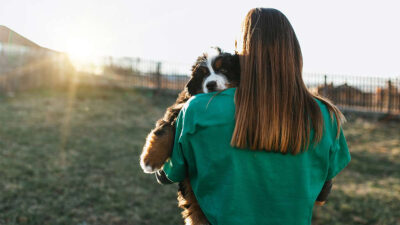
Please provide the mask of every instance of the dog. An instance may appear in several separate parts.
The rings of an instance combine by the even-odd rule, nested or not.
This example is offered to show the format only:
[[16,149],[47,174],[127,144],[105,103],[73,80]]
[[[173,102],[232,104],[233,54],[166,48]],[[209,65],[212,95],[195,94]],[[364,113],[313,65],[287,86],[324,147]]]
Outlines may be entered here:
[[[166,161],[171,155],[174,143],[176,120],[180,111],[187,100],[194,95],[201,93],[217,92],[232,87],[236,87],[240,81],[240,70],[239,57],[236,53],[233,54],[222,52],[220,48],[215,48],[212,52],[204,53],[202,56],[198,57],[196,62],[192,67],[191,77],[183,91],[179,94],[175,103],[167,109],[163,117],[157,121],[156,126],[148,135],[141,156],[140,165],[145,173],[154,173],[160,170]],[[188,178],[179,184],[178,197],[179,207],[183,209],[182,215],[186,224],[209,224],[201,209],[195,197]]]
[[[148,135],[140,157],[140,165],[145,173],[156,173],[159,183],[170,183],[161,169],[164,164],[171,155],[174,143],[176,120],[180,111],[189,98],[197,94],[222,91],[224,89],[238,86],[240,82],[240,68],[239,57],[237,53],[233,54],[222,52],[220,48],[216,48],[214,53],[206,53],[199,57],[196,62],[192,67],[191,77],[184,89],[179,95],[175,103],[167,109],[163,117],[157,121],[156,126]],[[182,214],[185,224],[196,225],[210,224],[201,209],[194,194],[188,177],[183,182],[179,183],[178,198],[178,206],[183,209]],[[316,201],[316,205],[323,205],[325,202],[332,186],[331,181],[327,181]]]

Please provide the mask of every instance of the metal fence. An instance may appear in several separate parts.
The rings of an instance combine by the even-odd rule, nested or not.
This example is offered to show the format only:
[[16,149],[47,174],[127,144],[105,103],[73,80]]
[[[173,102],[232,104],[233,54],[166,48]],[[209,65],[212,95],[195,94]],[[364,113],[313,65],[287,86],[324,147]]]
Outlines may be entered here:
[[[23,50],[7,49],[3,47],[0,51],[0,92],[6,92],[22,90],[40,86],[51,86],[73,81],[84,84],[102,86],[113,86],[125,88],[133,88],[138,87],[149,88],[156,90],[182,90],[189,79],[192,65],[126,57],[120,58],[107,57],[85,62],[71,62],[65,54],[42,52]],[[310,91],[328,98],[334,103],[343,109],[359,111],[395,114],[400,115],[400,77],[391,78],[352,76],[325,74],[316,74],[304,73],[303,78]]]
[[[327,74],[304,73],[303,78],[310,91],[327,98],[337,105],[344,109],[369,112],[376,112],[394,114],[400,114],[400,81],[399,77],[388,78],[355,76]],[[104,69],[102,75],[105,77],[113,77],[112,74],[120,79],[123,73],[125,77],[122,82],[129,86],[135,86],[153,88],[157,90],[163,90],[167,89],[176,90],[182,90],[189,79],[191,65],[187,64],[176,64],[172,63],[138,59],[131,59],[129,64],[125,59],[122,64],[118,59],[109,59],[109,63],[101,65]]]
[[399,77],[388,78],[376,77],[349,76],[341,75],[315,74],[307,74],[306,72],[303,76],[305,82],[311,92],[316,93],[329,99],[334,103],[342,108],[356,111],[375,112],[393,114],[400,114],[400,81]]

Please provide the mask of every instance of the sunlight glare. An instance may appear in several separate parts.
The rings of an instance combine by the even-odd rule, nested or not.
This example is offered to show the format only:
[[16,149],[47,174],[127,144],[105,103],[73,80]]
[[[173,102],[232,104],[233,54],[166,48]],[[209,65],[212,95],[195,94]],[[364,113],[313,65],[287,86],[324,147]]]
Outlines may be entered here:
[[69,56],[71,60],[78,61],[85,61],[89,60],[94,57],[94,47],[92,43],[87,40],[83,39],[72,39],[68,42],[67,46],[66,51]]
[[101,66],[97,63],[99,57],[98,52],[94,51],[97,49],[93,43],[93,38],[91,42],[89,39],[75,39],[71,38],[67,43],[66,48],[66,52],[73,65],[77,71],[85,72],[93,74],[101,74],[102,70]]

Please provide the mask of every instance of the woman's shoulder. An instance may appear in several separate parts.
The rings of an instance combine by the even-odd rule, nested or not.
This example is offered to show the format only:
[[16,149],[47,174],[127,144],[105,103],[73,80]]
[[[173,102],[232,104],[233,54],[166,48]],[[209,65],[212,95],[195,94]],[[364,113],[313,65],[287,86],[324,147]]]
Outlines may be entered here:
[[322,117],[324,121],[324,128],[325,133],[332,137],[334,139],[336,139],[337,127],[337,123],[335,114],[336,113],[331,110],[329,110],[329,108],[325,102],[319,99],[315,98],[314,99],[318,104],[321,111]]
[[229,117],[234,117],[235,106],[234,103],[234,98],[235,88],[232,88],[221,91],[222,92],[217,92],[198,94],[192,97],[187,101],[183,107],[183,116],[188,120],[193,120],[197,123],[205,125],[205,124],[226,122]]
[[324,114],[329,113],[329,111],[326,104],[324,102],[317,98],[314,98],[314,99],[318,104],[320,108],[322,113]]
[[184,107],[188,110],[202,111],[215,109],[215,106],[222,106],[231,104],[235,93],[236,88],[230,88],[219,92],[203,93],[192,96],[186,103]]

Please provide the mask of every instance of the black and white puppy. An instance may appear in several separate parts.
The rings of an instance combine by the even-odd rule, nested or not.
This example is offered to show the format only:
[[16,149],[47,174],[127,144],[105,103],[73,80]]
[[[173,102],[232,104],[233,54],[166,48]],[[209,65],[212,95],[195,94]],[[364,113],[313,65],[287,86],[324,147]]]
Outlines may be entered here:
[[238,85],[240,81],[240,72],[239,57],[237,54],[223,53],[219,48],[215,48],[199,57],[196,63],[192,69],[192,75],[190,80],[187,85],[188,92],[192,95],[200,93],[205,93],[219,91],[223,90],[230,87],[234,87]]
[[[166,110],[164,117],[158,120],[155,127],[148,135],[140,157],[140,165],[145,173],[156,173],[159,183],[171,183],[161,169],[165,162],[171,155],[173,147],[175,134],[176,119],[185,102],[192,96],[201,93],[205,93],[221,91],[227,88],[237,86],[240,81],[240,71],[239,58],[237,54],[233,55],[228,53],[223,53],[218,47],[212,51],[204,54],[198,58],[192,69],[191,77],[184,90],[179,95],[175,103]],[[194,194],[188,178],[179,184],[178,197],[179,207],[183,209],[182,214],[185,224],[197,225],[202,224],[209,224],[200,207]]]
[[170,155],[173,146],[173,138],[175,130],[175,121],[183,105],[190,97],[200,93],[205,93],[221,91],[227,88],[237,86],[240,81],[240,73],[239,56],[236,54],[224,53],[218,47],[199,57],[196,62],[192,67],[192,72],[191,77],[183,91],[179,95],[175,103],[166,110],[164,117],[157,121],[156,126],[147,137],[146,143],[143,149],[141,156],[140,165],[145,173],[153,173],[160,169],[166,160]]

